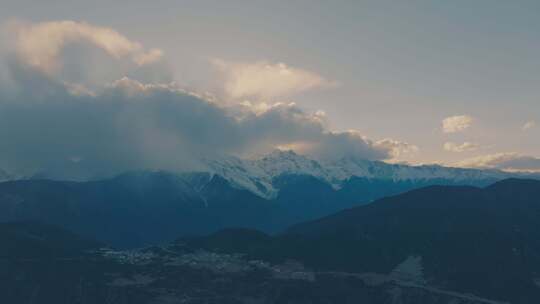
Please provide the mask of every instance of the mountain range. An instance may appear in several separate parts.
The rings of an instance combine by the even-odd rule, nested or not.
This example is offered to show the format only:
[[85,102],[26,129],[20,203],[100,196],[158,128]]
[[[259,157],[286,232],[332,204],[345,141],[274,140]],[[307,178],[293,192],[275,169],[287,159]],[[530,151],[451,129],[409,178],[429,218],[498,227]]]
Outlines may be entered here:
[[230,227],[238,227],[258,229],[267,233],[277,233],[294,224],[322,217],[344,209],[368,203],[380,198],[431,185],[465,185],[484,186],[507,177],[523,175],[498,171],[449,168],[437,166],[410,166],[355,159],[345,159],[331,163],[321,163],[290,151],[276,151],[257,160],[242,160],[234,157],[206,160],[209,169],[199,172],[131,171],[111,178],[81,182],[61,181],[33,178],[8,181],[0,183],[0,222],[19,221],[37,221],[58,225],[82,235],[100,240],[121,248],[131,248],[170,241],[179,236],[202,235]]
[[540,214],[540,181],[530,180],[508,179],[483,188],[467,186],[430,186],[379,200],[371,204],[342,211],[324,218],[292,226],[284,233],[271,237],[244,230],[228,230],[206,237],[179,240],[178,242],[216,252],[244,254],[249,259],[270,261],[276,263],[292,260],[299,262],[308,269],[325,273],[356,274],[370,274],[374,284],[390,280],[409,287],[451,291],[509,303],[535,303],[540,301]]
[[[226,180],[235,188],[247,190],[265,199],[274,199],[279,195],[280,185],[275,183],[276,178],[286,175],[300,175],[311,176],[328,184],[336,190],[341,189],[350,179],[359,178],[379,181],[423,183],[428,182],[455,184],[487,185],[495,181],[513,177],[524,178],[540,178],[540,174],[529,173],[509,172],[491,169],[475,169],[446,167],[438,165],[418,165],[396,164],[353,157],[346,157],[336,160],[317,160],[298,154],[291,150],[275,150],[270,153],[257,158],[249,159],[244,159],[233,156],[223,156],[211,158],[203,158],[198,161],[200,163],[197,170],[181,170],[169,171],[193,182],[191,175],[195,175],[195,180],[202,173],[217,175]],[[42,179],[84,181],[101,180],[111,178],[111,176],[102,176],[89,179],[76,175],[67,175],[60,178],[46,170],[24,177],[0,170],[0,181],[28,179]],[[163,170],[151,170],[142,169],[134,171],[158,172]],[[72,168],[75,173],[79,170]]]
[[315,220],[297,224],[273,236],[251,229],[227,229],[205,236],[180,238],[170,243],[138,249],[119,250],[52,226],[30,222],[0,224],[0,241],[6,249],[0,255],[0,299],[9,303],[154,303],[158,304],[175,303],[390,303],[476,304],[537,303],[540,299],[540,180],[507,179],[482,188],[469,186],[429,186],[378,200],[370,204],[352,208]]
[[401,164],[392,164],[381,161],[374,161],[352,157],[346,157],[333,161],[318,161],[292,151],[274,150],[273,152],[262,157],[248,160],[231,157],[225,157],[202,160],[208,168],[208,172],[219,175],[229,181],[233,186],[248,190],[260,196],[268,199],[275,198],[279,193],[280,187],[274,182],[276,178],[285,175],[305,175],[314,177],[330,185],[335,189],[342,189],[350,179],[359,178],[396,182],[409,182],[422,184],[427,181],[438,183],[486,185],[495,181],[512,177],[529,177],[529,174],[511,173],[495,170],[485,170],[445,167],[437,165],[420,165],[416,166]]

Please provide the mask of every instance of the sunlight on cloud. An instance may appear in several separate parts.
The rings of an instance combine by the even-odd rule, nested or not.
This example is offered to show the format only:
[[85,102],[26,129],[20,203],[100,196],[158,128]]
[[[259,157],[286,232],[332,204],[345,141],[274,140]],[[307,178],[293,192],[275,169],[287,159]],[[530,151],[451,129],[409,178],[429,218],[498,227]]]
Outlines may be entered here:
[[225,92],[232,98],[259,97],[260,98],[272,98],[285,96],[317,88],[323,88],[336,86],[336,84],[325,79],[321,76],[313,72],[289,66],[283,63],[270,63],[265,61],[261,61],[253,63],[244,63],[230,62],[219,59],[215,59],[211,61],[219,70],[223,75],[225,79],[224,88]]
[[540,158],[524,155],[514,152],[508,153],[497,153],[475,157],[458,162],[456,165],[460,167],[477,168],[485,168],[498,169],[508,171],[519,171],[540,172]]
[[385,149],[389,151],[392,159],[396,160],[403,156],[407,154],[413,154],[418,152],[419,150],[418,146],[409,143],[391,139],[383,139],[375,142],[374,146],[376,147]]
[[465,115],[459,115],[457,116],[453,116],[445,118],[442,122],[442,129],[444,133],[454,133],[461,132],[467,129],[472,125],[473,119],[471,116]]
[[461,153],[459,152],[468,152],[478,150],[479,146],[480,145],[469,142],[464,142],[463,144],[459,144],[452,142],[448,142],[444,143],[443,147],[445,151]]
[[359,158],[373,160],[394,160],[405,154],[414,153],[419,150],[417,146],[407,143],[391,139],[385,139],[377,141],[373,141],[366,136],[355,130],[342,131],[344,132],[327,131],[322,134],[310,142],[304,142],[300,145],[296,144],[297,152],[309,155],[315,158],[325,160],[338,160],[342,158]]
[[[145,168],[176,170],[197,169],[200,165],[200,157],[212,157],[218,155],[247,155],[257,152],[267,152],[279,146],[290,146],[317,157],[332,159],[349,156],[365,159],[380,160],[392,158],[401,145],[394,142],[374,142],[356,131],[340,132],[328,131],[324,125],[324,114],[319,111],[310,114],[293,103],[277,103],[255,111],[248,108],[239,113],[234,106],[221,106],[184,91],[172,85],[146,84],[127,78],[123,78],[111,84],[96,94],[73,94],[72,89],[57,83],[45,82],[42,86],[48,91],[50,85],[57,86],[55,95],[40,94],[36,92],[13,96],[15,102],[0,102],[0,137],[5,139],[0,144],[0,167],[26,175],[44,171],[54,178],[83,179],[110,175],[124,171]],[[49,126],[46,133],[42,133],[43,126]],[[40,103],[32,100],[39,94]],[[79,161],[72,162],[75,155]]]
[[135,63],[139,65],[144,65],[158,61],[163,55],[162,51],[158,49],[145,50],[140,43],[132,41],[114,30],[109,28],[104,27],[94,26],[84,22],[64,21],[58,21],[38,23],[29,23],[18,21],[12,21],[8,26],[10,32],[14,35],[13,39],[17,53],[23,60],[27,64],[47,73],[52,73],[58,70],[62,64],[60,58],[62,52],[65,47],[71,43],[76,43],[85,42],[103,50],[108,54],[116,59],[127,57]]

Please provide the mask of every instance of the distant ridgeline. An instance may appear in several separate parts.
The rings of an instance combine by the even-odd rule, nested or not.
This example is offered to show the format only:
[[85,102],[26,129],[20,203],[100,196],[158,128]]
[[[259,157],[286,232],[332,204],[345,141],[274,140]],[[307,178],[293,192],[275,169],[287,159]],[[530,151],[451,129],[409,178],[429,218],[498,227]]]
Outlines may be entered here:
[[243,160],[232,157],[204,161],[209,169],[205,172],[174,173],[159,171],[142,171],[126,173],[113,178],[84,182],[55,181],[39,178],[0,182],[0,222],[33,220],[62,226],[75,232],[122,248],[137,247],[169,241],[181,236],[202,235],[229,227],[255,228],[270,233],[280,232],[290,225],[328,215],[341,210],[368,203],[380,198],[431,185],[462,185],[485,186],[502,179],[515,175],[499,171],[449,168],[437,166],[410,166],[348,158],[330,163],[321,163],[291,152],[277,151],[257,160]]

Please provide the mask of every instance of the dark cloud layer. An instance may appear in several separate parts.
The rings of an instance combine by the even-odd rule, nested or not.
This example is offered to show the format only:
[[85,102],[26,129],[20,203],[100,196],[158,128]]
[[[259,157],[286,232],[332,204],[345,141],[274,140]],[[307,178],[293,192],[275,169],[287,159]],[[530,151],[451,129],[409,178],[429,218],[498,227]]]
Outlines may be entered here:
[[[383,144],[370,141],[356,132],[332,133],[325,128],[324,115],[308,113],[293,104],[275,104],[262,108],[248,104],[225,105],[180,89],[174,84],[156,84],[167,78],[168,73],[162,62],[125,67],[122,63],[123,58],[109,57],[103,63],[120,61],[119,65],[107,64],[104,69],[115,69],[114,75],[132,75],[135,79],[125,77],[113,82],[106,79],[107,85],[99,84],[100,77],[94,75],[97,68],[90,68],[81,56],[65,55],[97,47],[99,53],[111,42],[96,40],[92,26],[61,22],[61,29],[49,25],[46,30],[57,35],[78,35],[92,42],[75,40],[76,47],[65,52],[53,51],[55,64],[66,68],[59,70],[30,61],[28,56],[37,54],[31,48],[34,42],[25,40],[25,52],[21,54],[17,48],[0,55],[0,168],[19,174],[28,175],[43,172],[53,177],[84,179],[114,174],[122,171],[146,168],[177,170],[196,170],[202,166],[198,159],[225,154],[231,154],[243,156],[270,150],[278,146],[297,145],[304,147],[303,152],[322,158],[336,158],[353,155],[369,159],[385,159],[393,157],[403,143],[385,140]],[[127,59],[139,58],[142,47],[125,40]]]
[[[86,177],[103,175],[136,168],[190,169],[198,166],[197,159],[202,156],[211,157],[217,154],[236,154],[241,155],[268,150],[280,145],[298,142],[311,143],[314,148],[308,152],[323,157],[334,157],[338,154],[353,153],[369,159],[382,159],[390,157],[390,150],[377,147],[364,138],[344,133],[336,134],[325,131],[320,117],[306,113],[295,105],[279,104],[258,113],[248,107],[236,108],[227,108],[180,90],[165,86],[145,85],[131,79],[123,79],[94,95],[75,95],[64,85],[31,74],[17,77],[20,86],[28,88],[8,97],[4,96],[0,106],[0,167],[27,174],[42,170],[50,171],[76,169],[82,172],[65,172]],[[58,172],[53,175],[63,176],[64,172]]]

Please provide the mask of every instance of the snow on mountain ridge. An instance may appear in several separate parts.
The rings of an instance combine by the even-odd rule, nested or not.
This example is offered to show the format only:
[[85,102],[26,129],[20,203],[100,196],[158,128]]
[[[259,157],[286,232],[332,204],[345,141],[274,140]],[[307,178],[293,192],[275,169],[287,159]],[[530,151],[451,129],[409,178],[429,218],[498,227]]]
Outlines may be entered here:
[[[444,167],[437,165],[427,165],[415,166],[399,164],[391,164],[380,161],[374,161],[351,157],[343,158],[336,161],[318,161],[291,151],[276,150],[257,159],[243,159],[232,156],[225,156],[209,159],[202,159],[202,163],[206,165],[207,169],[200,172],[180,172],[183,178],[198,191],[217,174],[226,180],[235,188],[247,190],[257,195],[267,199],[275,198],[279,192],[279,188],[275,186],[274,178],[284,175],[309,175],[326,182],[335,189],[340,189],[345,182],[353,177],[398,181],[415,181],[444,180],[457,183],[468,184],[474,181],[494,181],[512,177],[531,177],[523,174],[491,170],[468,169]],[[0,169],[0,182],[22,178],[17,178]]]
[[344,158],[335,162],[331,162],[324,165],[327,170],[332,171],[330,175],[339,180],[347,179],[353,176],[371,178],[393,180],[393,181],[412,180],[447,179],[457,181],[465,181],[479,179],[501,179],[512,176],[505,172],[493,170],[486,170],[459,168],[445,167],[437,165],[421,165],[417,166],[397,164],[391,164],[380,161],[371,161],[362,159],[348,158]]
[[246,189],[260,196],[267,198],[274,198],[279,191],[273,184],[273,179],[281,175],[310,175],[329,183],[334,189],[339,189],[344,182],[352,177],[363,177],[373,179],[380,179],[396,181],[410,180],[414,181],[436,179],[443,179],[458,182],[465,182],[477,180],[495,180],[507,178],[516,175],[500,171],[456,168],[444,167],[436,165],[426,165],[416,166],[397,164],[391,164],[380,161],[373,161],[349,157],[334,161],[320,162],[298,154],[293,151],[286,151],[276,150],[271,153],[257,159],[246,160],[230,156],[221,159],[204,160],[212,174],[217,174],[229,181],[232,185],[241,189]]
[[212,175],[217,174],[229,181],[231,185],[241,189],[245,189],[265,198],[273,198],[277,195],[277,191],[272,184],[272,178],[263,170],[257,166],[251,161],[229,156],[216,159],[207,159],[203,160],[209,169]]
[[292,151],[286,151],[276,150],[271,153],[259,159],[253,160],[252,163],[256,166],[260,168],[266,173],[273,178],[285,174],[302,174],[311,175],[326,180],[330,179],[327,172],[320,163],[305,156],[297,154]]

